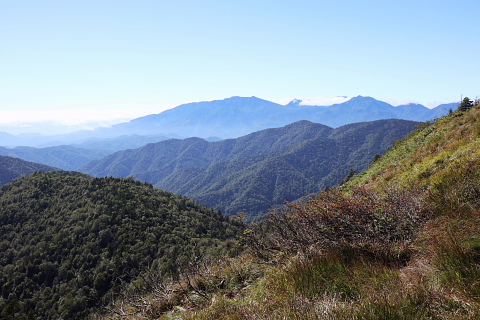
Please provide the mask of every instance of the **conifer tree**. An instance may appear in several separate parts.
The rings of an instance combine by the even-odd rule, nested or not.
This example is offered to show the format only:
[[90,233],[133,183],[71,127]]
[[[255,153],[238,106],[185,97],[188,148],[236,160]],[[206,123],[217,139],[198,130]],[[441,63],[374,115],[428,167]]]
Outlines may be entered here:
[[459,111],[466,111],[470,110],[473,106],[473,101],[471,100],[467,97],[465,97],[462,101],[458,108]]

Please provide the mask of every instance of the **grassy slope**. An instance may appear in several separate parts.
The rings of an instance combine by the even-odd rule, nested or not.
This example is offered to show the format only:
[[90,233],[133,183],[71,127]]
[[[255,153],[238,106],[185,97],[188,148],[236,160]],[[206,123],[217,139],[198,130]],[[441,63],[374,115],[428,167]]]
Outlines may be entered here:
[[[457,112],[439,119],[433,124],[419,129],[400,141],[364,173],[349,181],[343,190],[348,192],[359,186],[375,191],[375,199],[365,205],[361,197],[343,198],[334,202],[320,195],[307,205],[294,207],[288,214],[272,220],[270,232],[262,234],[263,240],[247,235],[250,240],[249,252],[237,258],[197,269],[188,279],[170,284],[170,294],[150,294],[147,306],[142,309],[129,304],[130,315],[116,318],[134,319],[480,319],[480,169],[480,106],[465,113]],[[301,251],[291,245],[294,235],[313,226],[299,220],[319,217],[336,219],[335,210],[346,208],[351,211],[340,211],[348,217],[355,217],[358,203],[383,213],[378,216],[390,228],[389,221],[399,212],[408,216],[413,202],[419,203],[420,211],[429,213],[428,220],[420,219],[414,229],[414,236],[398,241],[383,241],[381,237],[372,240],[345,242],[346,237],[334,238],[340,242],[307,243]],[[380,196],[393,190],[400,193],[407,202],[389,202]],[[283,238],[273,231],[275,226],[293,227]],[[327,233],[328,220],[322,220],[323,231],[311,234]],[[342,227],[351,227],[344,220]],[[295,230],[294,226],[304,226]]]
[[[416,131],[405,138],[396,142],[395,146],[384,156],[359,177],[349,185],[373,184],[377,187],[393,185],[410,188],[420,186],[438,192],[438,185],[443,183],[450,175],[461,176],[466,174],[465,170],[467,165],[474,165],[480,158],[480,111],[476,108],[466,113],[457,112],[439,119],[432,125]],[[462,181],[457,181],[451,185],[452,189],[458,187]]]

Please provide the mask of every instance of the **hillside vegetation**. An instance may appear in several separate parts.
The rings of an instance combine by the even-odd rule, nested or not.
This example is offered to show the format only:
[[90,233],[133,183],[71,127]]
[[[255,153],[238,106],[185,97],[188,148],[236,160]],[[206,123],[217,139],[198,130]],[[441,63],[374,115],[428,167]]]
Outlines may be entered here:
[[108,176],[131,177],[154,184],[157,187],[191,198],[202,204],[213,207],[229,215],[242,211],[251,219],[267,213],[268,209],[283,204],[285,200],[293,201],[310,193],[316,193],[328,186],[339,184],[352,169],[358,172],[365,170],[376,155],[381,155],[398,139],[411,132],[418,123],[405,120],[389,119],[345,125],[336,129],[307,121],[299,121],[284,127],[259,131],[239,138],[210,142],[197,138],[164,141],[136,149],[117,152],[103,159],[91,162],[79,170],[95,176]]
[[423,126],[400,141],[364,173],[353,177],[336,190],[328,190],[300,203],[290,203],[288,209],[272,212],[265,224],[253,225],[245,231],[243,239],[247,252],[237,257],[199,266],[187,276],[174,283],[158,283],[156,291],[117,298],[107,319],[366,319],[480,319],[480,105],[468,111],[453,113]]
[[42,164],[23,160],[15,157],[5,156],[0,156],[0,187],[21,177],[32,173],[38,171],[54,171],[60,169]]
[[224,216],[220,212],[200,206],[191,200],[131,179],[111,178],[97,178],[74,172],[59,171],[46,173],[38,172],[18,179],[0,188],[0,313],[7,319],[82,319],[93,309],[100,307],[109,301],[110,294],[128,286],[135,286],[149,269],[175,279],[189,261],[204,255],[227,255],[234,247],[233,237],[242,229],[242,224]]

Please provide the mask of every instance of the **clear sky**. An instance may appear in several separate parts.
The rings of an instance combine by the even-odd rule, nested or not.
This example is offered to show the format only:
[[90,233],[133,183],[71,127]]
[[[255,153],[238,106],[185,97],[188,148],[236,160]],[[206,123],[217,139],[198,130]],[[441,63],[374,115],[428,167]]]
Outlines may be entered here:
[[157,112],[188,102],[227,98],[233,96],[253,96],[274,101],[287,101],[294,98],[351,96],[363,95],[396,104],[414,101],[429,106],[460,100],[461,96],[480,96],[479,80],[480,68],[480,1],[464,0],[384,0],[340,1],[226,0],[115,0],[0,0],[0,123],[21,115],[23,119],[74,116],[76,120],[96,117],[106,120]]

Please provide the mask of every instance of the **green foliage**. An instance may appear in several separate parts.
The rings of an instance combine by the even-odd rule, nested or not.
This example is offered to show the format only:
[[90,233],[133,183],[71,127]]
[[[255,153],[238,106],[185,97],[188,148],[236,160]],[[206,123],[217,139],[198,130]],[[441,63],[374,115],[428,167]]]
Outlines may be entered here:
[[3,298],[0,302],[0,310],[5,310],[9,301],[19,301],[27,313],[32,310],[43,319],[77,319],[86,316],[92,308],[99,307],[102,300],[108,302],[110,292],[137,279],[148,266],[166,275],[177,276],[179,268],[198,256],[224,254],[235,249],[233,239],[243,225],[213,210],[205,208],[188,199],[129,178],[94,178],[80,173],[60,172],[36,173],[19,179],[0,189],[0,290]]
[[[387,153],[375,162],[369,169],[358,176],[345,186],[345,188],[367,184],[380,188],[384,188],[388,185],[394,185],[404,188],[416,187],[422,189],[429,189],[433,186],[450,186],[451,191],[461,189],[465,179],[459,177],[469,177],[476,171],[469,168],[480,160],[480,135],[479,108],[474,108],[468,113],[456,112],[443,117],[434,122],[425,123],[403,139],[396,142],[395,147],[390,149]],[[450,194],[444,190],[444,194]]]
[[462,101],[458,107],[458,110],[462,112],[464,112],[469,110],[474,107],[474,102],[467,97],[465,97]]
[[288,283],[292,282],[293,289],[296,293],[311,299],[316,298],[321,298],[326,294],[331,295],[343,300],[348,299],[356,299],[360,294],[360,290],[358,285],[351,279],[359,280],[355,276],[356,270],[346,262],[335,256],[330,256],[317,256],[312,259],[305,260],[301,259],[295,260],[285,273],[286,278],[284,282]]
[[8,156],[0,156],[0,187],[22,176],[30,174],[36,171],[50,171],[59,170],[59,169],[45,165],[37,163],[26,161],[16,158]]

